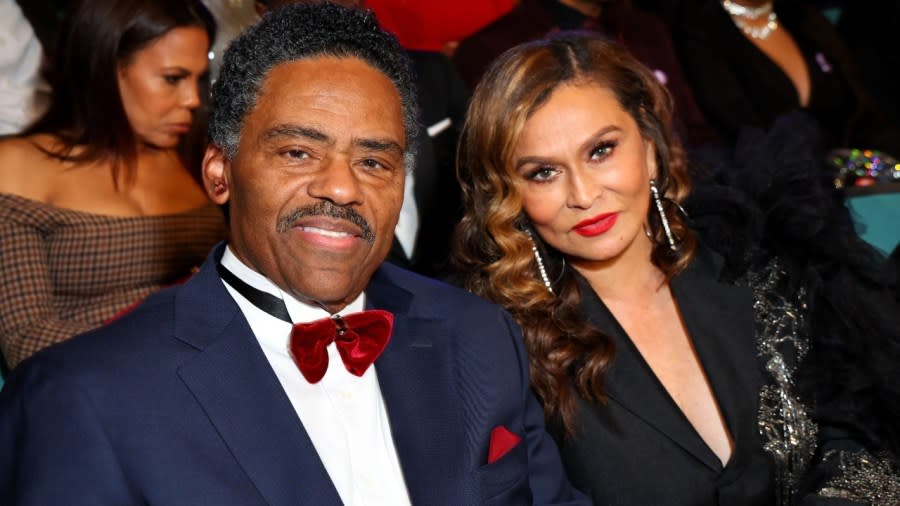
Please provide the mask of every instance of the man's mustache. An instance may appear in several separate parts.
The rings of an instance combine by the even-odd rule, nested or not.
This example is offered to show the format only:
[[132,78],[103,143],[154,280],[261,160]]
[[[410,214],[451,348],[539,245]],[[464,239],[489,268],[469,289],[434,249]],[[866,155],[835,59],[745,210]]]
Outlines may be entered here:
[[286,232],[295,226],[296,222],[302,218],[313,216],[321,216],[345,220],[352,223],[361,229],[361,235],[363,239],[369,243],[373,243],[375,239],[375,235],[367,221],[356,211],[352,207],[338,206],[328,200],[320,201],[315,204],[294,209],[290,213],[279,218],[277,226],[278,232]]

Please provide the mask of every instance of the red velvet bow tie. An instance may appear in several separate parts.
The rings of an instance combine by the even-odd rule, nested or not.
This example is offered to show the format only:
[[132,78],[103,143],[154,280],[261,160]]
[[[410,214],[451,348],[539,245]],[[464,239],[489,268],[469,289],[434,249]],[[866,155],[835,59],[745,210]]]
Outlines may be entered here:
[[327,371],[329,359],[326,347],[331,343],[335,342],[346,369],[355,376],[361,376],[383,351],[390,337],[394,318],[391,313],[383,310],[368,310],[343,316],[337,315],[308,323],[294,324],[291,336],[290,347],[293,359],[303,376],[312,384],[319,382]]

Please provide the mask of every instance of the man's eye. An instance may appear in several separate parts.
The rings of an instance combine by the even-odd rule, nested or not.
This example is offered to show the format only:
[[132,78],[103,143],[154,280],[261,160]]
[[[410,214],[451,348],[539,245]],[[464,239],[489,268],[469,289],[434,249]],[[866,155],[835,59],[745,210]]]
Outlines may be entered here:
[[285,152],[285,155],[291,158],[296,159],[304,159],[309,158],[309,154],[303,150],[297,149],[290,149]]
[[383,164],[377,160],[369,158],[368,159],[364,159],[360,162],[367,168],[374,169],[382,169],[386,167]]

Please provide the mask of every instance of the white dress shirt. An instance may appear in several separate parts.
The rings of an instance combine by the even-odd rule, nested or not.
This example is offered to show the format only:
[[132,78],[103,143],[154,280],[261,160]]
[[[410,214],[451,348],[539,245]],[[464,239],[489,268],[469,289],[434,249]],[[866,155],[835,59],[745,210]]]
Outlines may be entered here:
[[[359,378],[347,371],[334,343],[328,345],[329,366],[322,380],[315,384],[308,383],[297,368],[289,353],[289,340],[292,326],[256,307],[228,284],[223,283],[242,311],[311,440],[343,503],[348,506],[373,505],[409,505],[410,501],[394,445],[387,415],[374,365]],[[275,284],[240,261],[227,246],[221,264],[250,286],[283,299],[293,322],[307,322],[331,316],[326,310],[302,303],[278,288]],[[340,313],[346,314],[364,310],[364,298],[362,294]]]
[[404,195],[398,222],[395,228],[395,235],[408,259],[412,259],[414,252],[415,244],[419,228],[419,218],[417,205],[414,193],[415,180],[413,171],[408,171],[406,175]]

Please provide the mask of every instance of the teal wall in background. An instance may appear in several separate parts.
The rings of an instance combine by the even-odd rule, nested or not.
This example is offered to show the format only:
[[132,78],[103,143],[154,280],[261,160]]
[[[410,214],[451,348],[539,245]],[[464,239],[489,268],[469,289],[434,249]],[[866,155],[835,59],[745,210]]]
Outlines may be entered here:
[[856,196],[848,199],[847,203],[856,226],[857,233],[866,241],[886,255],[891,254],[900,242],[900,192]]

